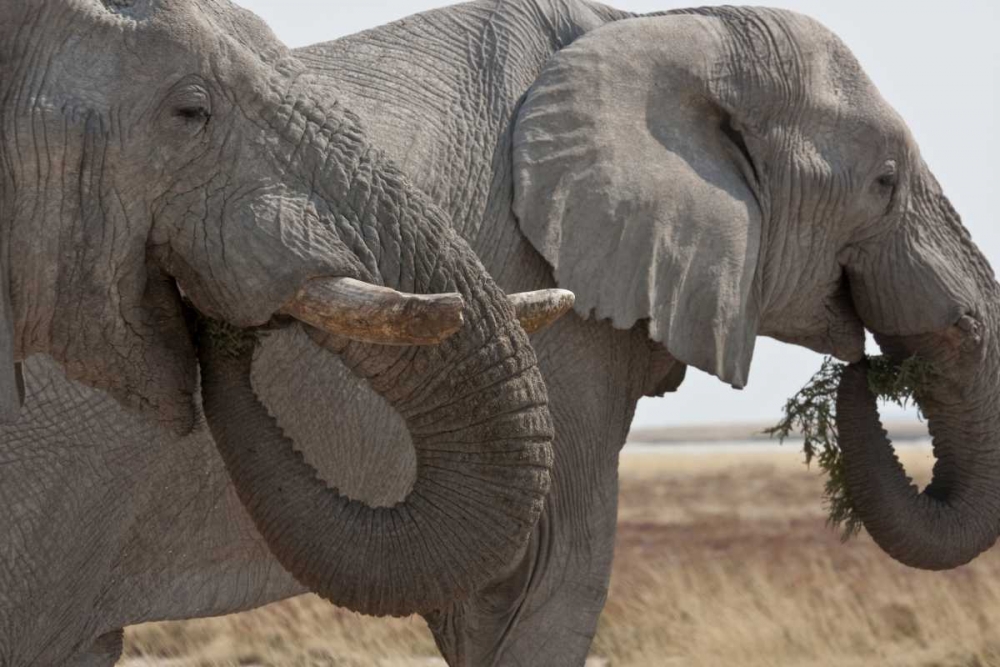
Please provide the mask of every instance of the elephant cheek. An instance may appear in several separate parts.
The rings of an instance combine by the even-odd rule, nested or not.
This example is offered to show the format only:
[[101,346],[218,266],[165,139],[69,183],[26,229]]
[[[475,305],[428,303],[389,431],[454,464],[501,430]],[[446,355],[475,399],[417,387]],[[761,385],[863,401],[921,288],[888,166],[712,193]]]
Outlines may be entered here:
[[[801,346],[821,354],[830,354],[843,361],[854,362],[863,358],[865,347],[865,327],[853,306],[849,290],[843,283],[837,290],[822,302],[816,302],[811,312],[794,316],[786,314],[777,322],[772,322],[767,326],[762,328],[762,334],[783,342]],[[793,325],[801,321],[810,323],[798,329]]]
[[854,309],[848,289],[844,288],[840,290],[826,302],[827,322],[827,334],[830,353],[840,360],[851,363],[859,361],[864,355],[865,347],[865,332],[863,323]]
[[97,330],[93,322],[60,326],[55,335],[55,349],[64,351],[59,356],[70,378],[106,392],[127,409],[153,421],[176,435],[187,435],[193,428],[196,420],[195,395],[198,384],[197,362],[193,344],[178,294],[171,279],[152,271],[138,307],[123,309],[114,320],[107,312],[96,319],[108,322],[98,337],[90,333]]

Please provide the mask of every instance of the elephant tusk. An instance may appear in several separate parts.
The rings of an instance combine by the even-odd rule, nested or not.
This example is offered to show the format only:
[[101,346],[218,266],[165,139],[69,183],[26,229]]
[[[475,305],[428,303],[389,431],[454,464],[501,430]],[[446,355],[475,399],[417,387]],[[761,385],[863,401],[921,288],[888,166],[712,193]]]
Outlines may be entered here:
[[282,313],[333,335],[365,343],[402,346],[439,344],[458,331],[463,325],[464,301],[459,293],[428,295],[408,294],[345,277],[311,279],[299,290],[298,294],[281,309]]
[[575,296],[571,291],[560,289],[549,289],[508,295],[509,301],[514,308],[518,319],[523,329],[528,333],[534,333],[548,327],[573,308],[575,301]]
[[[458,331],[464,325],[463,314],[464,301],[458,293],[430,295],[407,294],[348,278],[318,278],[307,282],[294,298],[282,308],[281,312],[335,336],[366,343],[398,346],[439,344]],[[521,325],[527,333],[533,333],[548,327],[573,307],[576,298],[572,292],[559,289],[549,289],[508,295],[509,300]]]

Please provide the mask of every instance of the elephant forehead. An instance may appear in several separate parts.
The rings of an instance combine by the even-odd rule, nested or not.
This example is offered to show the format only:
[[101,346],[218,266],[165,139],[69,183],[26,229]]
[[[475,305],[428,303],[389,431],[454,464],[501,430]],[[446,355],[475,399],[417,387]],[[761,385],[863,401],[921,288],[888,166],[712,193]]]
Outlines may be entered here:
[[21,86],[21,104],[30,103],[22,108],[63,111],[83,108],[107,116],[124,101],[130,92],[143,89],[145,98],[164,85],[163,78],[174,72],[185,72],[191,69],[190,63],[185,63],[182,48],[169,48],[169,43],[151,34],[144,34],[141,44],[135,29],[91,9],[67,13],[30,27],[22,48],[13,54],[7,76],[10,84]]
[[80,105],[105,113],[133,98],[146,101],[185,76],[198,73],[208,79],[223,77],[232,88],[254,88],[269,80],[261,75],[270,73],[264,65],[285,66],[292,61],[289,51],[258,17],[227,2],[161,2],[157,0],[136,0],[132,2],[80,1],[64,3],[43,2],[29,12],[27,6],[7,10],[13,20],[23,24],[17,37],[4,46],[5,79],[25,78],[32,101],[57,107]]

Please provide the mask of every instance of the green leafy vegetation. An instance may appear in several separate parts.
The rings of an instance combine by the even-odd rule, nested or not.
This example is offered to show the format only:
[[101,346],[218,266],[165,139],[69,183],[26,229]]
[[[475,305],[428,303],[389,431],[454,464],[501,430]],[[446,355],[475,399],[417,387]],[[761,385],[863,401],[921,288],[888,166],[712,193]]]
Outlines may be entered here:
[[[841,529],[845,540],[857,534],[862,526],[846,485],[843,453],[839,446],[836,422],[836,395],[841,376],[846,365],[827,356],[819,370],[802,389],[785,403],[782,420],[764,432],[782,442],[788,437],[798,435],[803,438],[803,449],[806,464],[811,466],[814,460],[827,477],[824,488],[824,499],[828,513],[828,524]],[[905,408],[928,382],[931,371],[930,364],[914,356],[898,364],[882,355],[869,357],[868,383],[871,390],[879,399]]]
[[198,316],[199,337],[202,342],[224,352],[233,357],[237,357],[253,348],[256,343],[257,337],[251,330],[242,329],[225,322],[202,316]]

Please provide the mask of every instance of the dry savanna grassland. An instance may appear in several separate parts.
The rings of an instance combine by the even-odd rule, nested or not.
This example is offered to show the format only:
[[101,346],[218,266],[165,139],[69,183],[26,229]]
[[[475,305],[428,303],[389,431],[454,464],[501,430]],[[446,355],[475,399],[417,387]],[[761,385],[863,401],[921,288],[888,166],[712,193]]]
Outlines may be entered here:
[[[845,544],[825,524],[821,498],[822,478],[802,465],[800,452],[791,443],[776,451],[698,453],[666,447],[657,452],[626,450],[622,459],[620,525],[610,596],[592,649],[593,663],[613,666],[866,667],[1000,667],[1000,550],[990,551],[965,568],[943,573],[916,572],[892,562],[864,535]],[[430,635],[420,619],[375,620],[339,610],[317,598],[307,596],[227,618],[138,626],[128,630],[125,666],[189,667],[240,666],[440,666]],[[901,449],[901,456],[916,481],[927,481],[932,460],[928,449]]]

